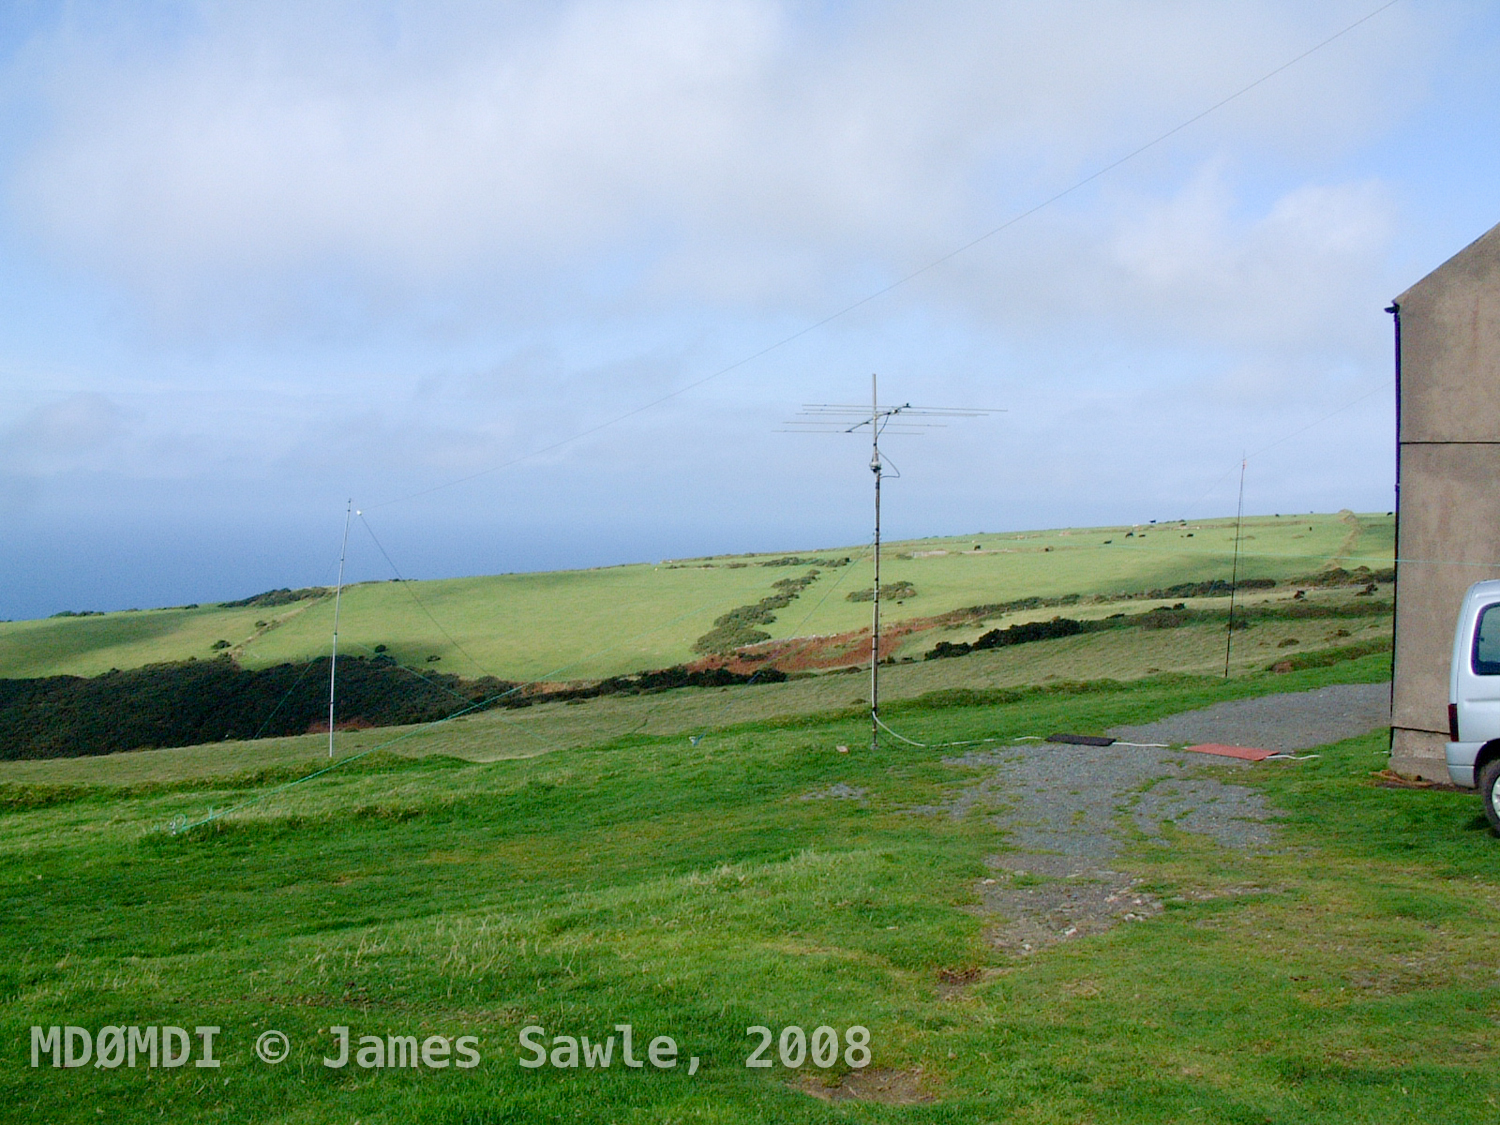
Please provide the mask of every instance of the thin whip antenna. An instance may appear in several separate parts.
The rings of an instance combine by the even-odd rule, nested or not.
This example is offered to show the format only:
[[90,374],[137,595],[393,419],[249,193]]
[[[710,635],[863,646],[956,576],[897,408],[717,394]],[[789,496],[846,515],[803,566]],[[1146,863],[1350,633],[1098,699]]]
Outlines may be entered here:
[[334,756],[335,697],[339,620],[343,579],[348,537],[353,515],[352,497],[346,506],[346,522],[343,535],[336,588],[329,687],[328,718],[328,756],[331,760]]
[[872,372],[871,422],[872,456],[870,467],[874,475],[873,592],[872,607],[871,668],[870,706],[871,722],[871,750],[879,750],[879,649],[880,627],[880,558],[881,542],[880,509],[882,469],[878,440],[880,434],[877,375]]
[[1245,473],[1247,458],[1246,454],[1242,459],[1236,522],[1228,620],[1226,635],[1226,652],[1224,672],[1225,679],[1229,677],[1234,621],[1235,598],[1237,587],[1237,569],[1240,547]]

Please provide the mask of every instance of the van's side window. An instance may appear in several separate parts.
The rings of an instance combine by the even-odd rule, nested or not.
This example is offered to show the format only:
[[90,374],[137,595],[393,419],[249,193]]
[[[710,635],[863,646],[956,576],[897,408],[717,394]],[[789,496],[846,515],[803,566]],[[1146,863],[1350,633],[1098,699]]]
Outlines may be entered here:
[[1491,604],[1482,610],[1476,627],[1472,657],[1472,668],[1476,675],[1500,675],[1500,604]]

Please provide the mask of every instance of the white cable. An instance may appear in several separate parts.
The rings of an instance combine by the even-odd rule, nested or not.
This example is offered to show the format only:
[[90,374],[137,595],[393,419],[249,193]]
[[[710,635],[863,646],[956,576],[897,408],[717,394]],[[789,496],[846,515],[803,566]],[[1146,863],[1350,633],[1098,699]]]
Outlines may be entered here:
[[911,745],[923,748],[943,748],[1001,742],[1006,740],[996,737],[953,741],[931,744],[919,742],[902,735],[891,728],[877,716],[872,716],[876,724],[885,731],[898,739]]

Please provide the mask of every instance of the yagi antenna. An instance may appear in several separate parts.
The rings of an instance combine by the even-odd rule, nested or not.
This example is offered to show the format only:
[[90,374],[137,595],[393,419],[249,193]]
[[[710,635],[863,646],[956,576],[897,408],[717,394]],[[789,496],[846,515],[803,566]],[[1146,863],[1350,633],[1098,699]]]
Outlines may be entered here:
[[877,375],[872,374],[872,396],[869,406],[831,403],[804,404],[798,418],[784,423],[791,428],[780,432],[822,433],[854,433],[868,426],[871,436],[871,470],[874,476],[874,568],[872,610],[870,703],[871,749],[878,750],[881,723],[879,719],[881,486],[884,467],[878,444],[883,433],[919,435],[947,425],[942,419],[978,418],[1005,411],[999,408],[917,406],[910,403],[880,406]]

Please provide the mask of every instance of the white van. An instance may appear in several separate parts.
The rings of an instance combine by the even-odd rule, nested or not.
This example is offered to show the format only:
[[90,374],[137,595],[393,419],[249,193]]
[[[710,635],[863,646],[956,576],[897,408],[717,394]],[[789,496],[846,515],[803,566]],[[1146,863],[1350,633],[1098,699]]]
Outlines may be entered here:
[[1446,761],[1452,782],[1463,787],[1479,787],[1487,818],[1496,829],[1500,829],[1500,579],[1476,583],[1467,591],[1459,613],[1451,664],[1448,714],[1450,740],[1446,748]]

